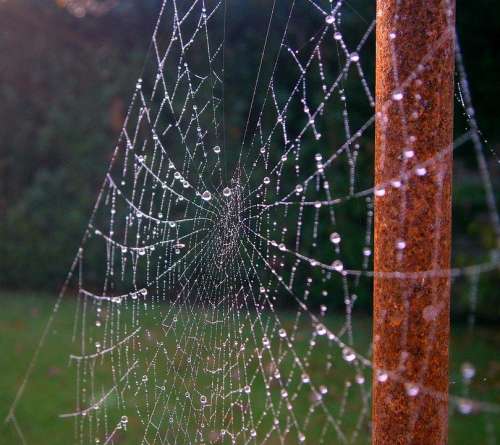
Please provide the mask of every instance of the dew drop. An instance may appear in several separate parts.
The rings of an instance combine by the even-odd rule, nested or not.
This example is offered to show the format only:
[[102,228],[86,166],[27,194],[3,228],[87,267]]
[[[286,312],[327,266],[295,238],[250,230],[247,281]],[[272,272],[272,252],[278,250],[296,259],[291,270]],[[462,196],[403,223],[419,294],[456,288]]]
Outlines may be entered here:
[[342,261],[338,260],[335,260],[332,264],[333,269],[338,272],[341,272],[343,269],[343,265]]
[[332,15],[327,15],[325,18],[325,22],[330,25],[334,23],[335,21],[335,17]]
[[472,413],[473,409],[473,402],[467,399],[460,399],[457,404],[459,412],[464,415],[467,415]]
[[356,356],[356,355],[352,349],[348,347],[344,347],[342,351],[342,355],[345,361],[349,362],[353,362],[355,360]]
[[376,375],[377,381],[380,381],[378,382],[383,383],[387,381],[388,379],[388,375],[385,371],[379,370],[377,370]]
[[464,380],[466,381],[470,381],[474,377],[476,373],[476,369],[475,368],[472,364],[468,362],[464,362],[461,366],[461,374]]
[[225,187],[223,190],[223,196],[228,197],[232,194],[231,189],[229,187]]
[[392,96],[393,100],[397,101],[401,101],[403,98],[403,93],[401,92],[395,92]]
[[210,201],[212,196],[211,197],[211,193],[207,190],[208,191],[204,191],[201,196],[203,200],[208,201]]
[[357,384],[362,385],[365,381],[365,377],[361,374],[357,374],[355,377],[355,380]]
[[418,385],[415,384],[410,382],[406,382],[405,385],[405,389],[408,396],[413,397],[417,396],[419,392],[419,388]]
[[327,331],[326,330],[325,326],[321,324],[318,324],[316,327],[316,331],[317,335],[321,336],[325,335]]
[[358,62],[360,59],[359,54],[356,52],[354,52],[350,54],[350,60],[353,62]]
[[330,241],[334,244],[339,244],[341,240],[341,236],[336,232],[333,232],[330,236]]
[[414,154],[414,151],[410,149],[406,149],[403,153],[405,157],[406,158],[408,159],[413,158]]
[[403,240],[398,240],[396,243],[396,247],[398,250],[402,250],[406,248],[406,242]]

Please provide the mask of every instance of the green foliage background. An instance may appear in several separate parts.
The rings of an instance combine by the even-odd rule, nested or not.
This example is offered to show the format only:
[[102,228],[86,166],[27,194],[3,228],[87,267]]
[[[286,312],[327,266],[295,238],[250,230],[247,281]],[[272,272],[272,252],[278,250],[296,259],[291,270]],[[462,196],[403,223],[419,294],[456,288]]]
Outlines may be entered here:
[[[102,17],[75,18],[51,0],[19,0],[2,2],[0,6],[0,224],[0,287],[6,289],[32,289],[55,292],[62,282],[78,245],[119,132],[136,79],[141,72],[160,0],[122,0],[117,8]],[[497,22],[500,5],[485,0],[471,1],[459,0],[457,6],[458,31],[480,124],[492,150],[498,152],[500,83],[497,78],[500,64],[495,43],[500,41],[500,28]],[[227,45],[227,81],[232,113],[228,118],[230,139],[241,139],[241,123],[247,110],[265,25],[261,15],[268,5],[264,0],[234,0],[230,9]],[[487,254],[495,247],[493,233],[487,222],[485,201],[472,150],[467,148],[456,158],[455,169],[454,265],[463,265],[487,259]],[[500,311],[494,300],[496,273],[481,279],[479,313],[483,319],[498,319]],[[467,283],[457,283],[453,308],[457,316],[468,312]],[[364,236],[355,208],[343,215],[348,237]],[[374,1],[364,1],[359,12],[372,18]],[[498,167],[493,156],[489,156],[493,178],[498,184]],[[287,2],[278,2],[277,16],[285,17]],[[457,134],[464,133],[464,122],[457,119]],[[368,311],[370,302],[366,299],[362,303]],[[360,169],[371,171],[369,165],[361,165]],[[350,97],[353,104],[363,98]]]

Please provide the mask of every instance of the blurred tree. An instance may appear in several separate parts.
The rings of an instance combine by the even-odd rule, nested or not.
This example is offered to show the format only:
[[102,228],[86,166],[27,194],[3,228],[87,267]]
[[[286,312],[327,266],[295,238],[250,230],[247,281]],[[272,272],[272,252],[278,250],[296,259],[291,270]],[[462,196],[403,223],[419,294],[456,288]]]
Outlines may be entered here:
[[[121,0],[104,14],[68,14],[68,1],[7,0],[0,3],[0,60],[4,61],[0,73],[0,287],[45,289],[54,290],[60,285],[78,244],[121,126],[129,97],[142,68],[161,0]],[[480,122],[493,144],[494,151],[500,138],[500,129],[497,124],[500,83],[496,80],[500,62],[496,56],[495,42],[499,40],[496,12],[500,7],[485,0],[473,2],[458,0],[458,29]],[[242,139],[242,124],[245,120],[260,53],[267,23],[261,17],[271,6],[266,0],[241,1],[228,2],[228,25],[226,44],[226,95],[231,98],[231,113],[227,117],[229,141],[236,144]],[[492,249],[492,237],[481,223],[486,212],[472,149],[457,158],[456,172],[461,178],[454,192],[457,209],[455,221],[456,260],[466,265],[471,253],[467,238],[473,237],[477,251]],[[359,210],[354,206],[344,218],[345,235],[355,237],[361,233],[364,222],[359,221]],[[357,1],[357,12],[343,18],[345,26],[356,19],[373,16],[373,1]],[[303,42],[312,19],[305,13],[300,26],[289,37],[295,42]],[[286,22],[289,2],[277,2],[275,30]],[[498,316],[500,309],[493,306],[492,299],[483,297],[480,309],[485,315]],[[467,310],[466,286],[454,307],[459,313]],[[350,97],[353,119],[357,120],[357,109],[364,99],[360,97]],[[486,295],[494,289],[492,281],[482,283],[481,293]],[[364,67],[373,85],[373,65]],[[349,31],[347,36],[354,38],[365,29]],[[277,94],[284,94],[285,86],[276,85]],[[341,121],[332,120],[331,126],[341,126]],[[459,131],[463,132],[464,124],[457,120]],[[360,303],[369,308],[369,297]],[[369,151],[373,142],[365,141]],[[338,172],[347,180],[347,172]],[[261,75],[266,76],[269,63]]]

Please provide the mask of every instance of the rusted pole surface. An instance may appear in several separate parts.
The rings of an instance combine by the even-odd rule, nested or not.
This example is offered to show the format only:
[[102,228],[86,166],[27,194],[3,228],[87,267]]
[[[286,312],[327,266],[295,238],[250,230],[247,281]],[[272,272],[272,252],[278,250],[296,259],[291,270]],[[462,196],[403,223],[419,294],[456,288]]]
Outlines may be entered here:
[[450,268],[453,93],[454,51],[454,0],[377,0],[376,106],[375,239],[374,322],[373,441],[374,445],[403,444],[441,445],[447,442],[449,313],[450,281],[445,271]]

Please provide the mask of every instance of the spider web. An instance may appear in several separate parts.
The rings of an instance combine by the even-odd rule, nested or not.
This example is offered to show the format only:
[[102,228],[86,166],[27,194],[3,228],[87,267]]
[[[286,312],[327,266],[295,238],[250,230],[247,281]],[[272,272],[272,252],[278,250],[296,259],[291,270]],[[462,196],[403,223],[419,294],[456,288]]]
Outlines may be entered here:
[[[140,443],[144,444],[231,443],[365,443],[370,421],[370,379],[373,371],[381,382],[394,377],[384,370],[372,370],[371,345],[366,342],[367,318],[353,319],[358,299],[369,297],[373,275],[372,256],[373,197],[415,175],[425,175],[425,164],[388,184],[374,184],[370,167],[373,163],[374,94],[372,81],[364,72],[372,69],[375,18],[368,19],[348,2],[293,0],[284,8],[275,2],[264,5],[259,56],[255,61],[255,85],[233,88],[228,67],[245,55],[227,55],[228,5],[222,1],[164,1],[153,34],[143,75],[138,79],[124,126],[74,263],[8,417],[24,442],[23,425],[16,419],[16,410],[65,293],[78,293],[69,370],[75,377],[75,405],[59,417],[74,420],[75,444]],[[454,149],[473,146],[496,240],[500,239],[500,224],[482,138],[475,120],[463,64],[459,51],[457,96],[469,129],[455,140]],[[470,323],[473,327],[479,278],[498,269],[497,249],[479,254],[476,263],[428,274],[444,273],[470,284]],[[461,392],[451,401],[461,415],[476,411],[497,414],[499,406],[470,398],[469,385],[476,372],[471,364],[463,363]],[[235,121],[233,110],[238,89],[249,105],[244,122]],[[362,222],[353,228],[352,218]]]

